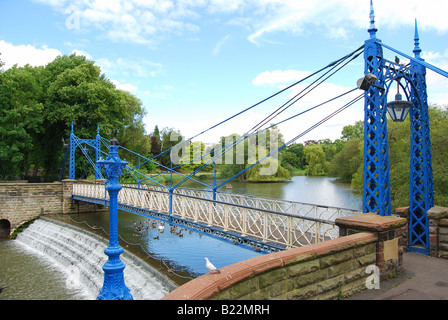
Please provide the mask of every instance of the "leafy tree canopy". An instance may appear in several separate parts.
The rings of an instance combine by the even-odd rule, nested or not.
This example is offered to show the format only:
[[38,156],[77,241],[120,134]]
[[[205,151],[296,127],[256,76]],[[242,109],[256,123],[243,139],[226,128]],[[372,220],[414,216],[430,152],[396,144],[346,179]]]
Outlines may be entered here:
[[97,126],[99,124],[101,135],[107,138],[117,137],[121,145],[144,155],[149,153],[150,141],[144,131],[143,118],[145,111],[140,100],[128,92],[120,90],[102,73],[99,67],[85,57],[72,54],[57,57],[45,67],[15,66],[0,73],[0,159],[14,159],[9,164],[0,166],[0,176],[16,175],[27,171],[32,167],[40,167],[48,174],[55,174],[60,167],[64,151],[62,139],[68,140],[71,122],[75,123],[75,134],[82,138],[95,138]]

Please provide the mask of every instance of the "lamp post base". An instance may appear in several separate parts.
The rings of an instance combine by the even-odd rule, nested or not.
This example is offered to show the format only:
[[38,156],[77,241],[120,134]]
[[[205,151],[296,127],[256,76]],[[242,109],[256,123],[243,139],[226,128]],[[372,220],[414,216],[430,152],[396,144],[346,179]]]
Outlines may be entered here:
[[131,294],[129,288],[125,284],[123,271],[126,265],[120,260],[119,256],[124,250],[120,247],[109,247],[105,249],[105,254],[109,256],[109,260],[104,264],[103,269],[105,273],[103,286],[96,300],[133,300],[133,296]]

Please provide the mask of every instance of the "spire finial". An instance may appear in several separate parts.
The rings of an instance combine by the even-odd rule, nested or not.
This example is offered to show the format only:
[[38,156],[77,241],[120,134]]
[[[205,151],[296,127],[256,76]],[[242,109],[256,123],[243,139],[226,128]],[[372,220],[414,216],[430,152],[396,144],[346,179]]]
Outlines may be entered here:
[[420,42],[418,30],[417,19],[415,19],[415,31],[414,44],[414,48],[413,53],[414,51],[415,58],[420,58],[420,54],[422,51],[420,47]]
[[370,3],[370,26],[368,30],[371,36],[371,38],[376,38],[376,33],[378,30],[375,25],[375,15],[373,3],[373,0],[371,0]]

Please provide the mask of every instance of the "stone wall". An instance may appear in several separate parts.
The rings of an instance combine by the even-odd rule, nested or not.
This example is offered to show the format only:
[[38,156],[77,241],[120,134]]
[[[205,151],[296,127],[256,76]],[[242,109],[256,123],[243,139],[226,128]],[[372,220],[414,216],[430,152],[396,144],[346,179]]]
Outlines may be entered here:
[[439,227],[439,248],[438,257],[448,259],[448,219],[446,218],[440,220]]
[[221,268],[219,274],[206,274],[187,283],[173,291],[162,299],[167,300],[272,300],[276,299],[287,300],[306,300],[311,299],[332,300],[347,296],[366,289],[367,285],[375,286],[380,280],[400,272],[403,263],[401,241],[402,230],[406,223],[406,219],[395,217],[383,217],[370,213],[335,219],[340,231],[339,238],[315,244],[260,256]]
[[58,213],[62,213],[62,207],[61,205],[63,196],[62,187],[62,183],[54,182],[56,183],[39,183],[35,184],[27,183],[4,183],[0,184],[0,220],[4,219],[9,221],[12,229],[42,214]]
[[376,256],[376,237],[370,233],[361,233],[316,244],[265,255],[250,259],[222,268],[219,274],[207,274],[193,280],[180,287],[164,297],[164,300],[205,300],[209,299],[220,300],[271,300],[275,299],[288,300],[321,299],[337,299],[343,296],[350,295],[364,288],[366,280],[369,275],[365,269],[370,265],[375,264]]
[[362,232],[371,232],[377,237],[376,248],[376,265],[379,269],[382,281],[402,271],[403,257],[405,243],[402,239],[402,236],[407,227],[407,219],[391,216],[380,216],[374,213],[365,213],[336,219],[335,223],[339,226],[340,236],[345,236]]
[[[435,257],[448,259],[448,208],[436,206],[428,210],[427,214],[428,220],[429,245],[430,247],[430,256]],[[409,207],[405,207],[396,209],[396,214],[405,218],[408,222],[409,218]],[[403,233],[403,238],[406,248],[408,245],[408,226]]]
[[8,230],[2,230],[9,226],[9,233],[11,233],[18,227],[24,223],[41,215],[52,214],[63,214],[92,211],[103,208],[92,204],[73,200],[72,197],[73,180],[64,180],[63,182],[43,183],[28,183],[24,182],[16,183],[0,183],[0,227],[2,227],[1,235],[8,234]]

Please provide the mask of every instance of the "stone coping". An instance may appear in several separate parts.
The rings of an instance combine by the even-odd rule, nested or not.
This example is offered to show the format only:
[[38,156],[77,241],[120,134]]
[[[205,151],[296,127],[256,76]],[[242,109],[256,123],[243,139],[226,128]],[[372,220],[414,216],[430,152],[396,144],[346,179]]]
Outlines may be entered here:
[[448,209],[444,207],[436,206],[431,208],[430,208],[427,213],[428,218],[431,219],[439,219],[446,218],[448,215]]
[[354,228],[358,230],[362,230],[374,232],[378,232],[390,230],[399,228],[407,224],[407,219],[393,216],[381,216],[377,214],[373,213],[366,213],[364,214],[354,215],[336,219],[335,224],[340,227],[347,228]]
[[41,185],[56,185],[61,184],[63,183],[58,181],[50,182],[45,182],[29,183],[28,181],[24,182],[22,181],[18,181],[20,182],[10,182],[12,183],[6,182],[0,182],[0,186],[13,186],[17,185],[20,186],[24,186],[33,187]]
[[348,236],[338,238],[315,244],[286,250],[256,257],[227,266],[220,269],[220,274],[206,274],[188,282],[165,296],[162,300],[206,300],[210,299],[217,294],[227,289],[241,281],[255,276],[270,270],[278,268],[290,264],[294,264],[314,259],[326,255],[356,247],[377,241],[377,236],[371,233],[359,233]]

